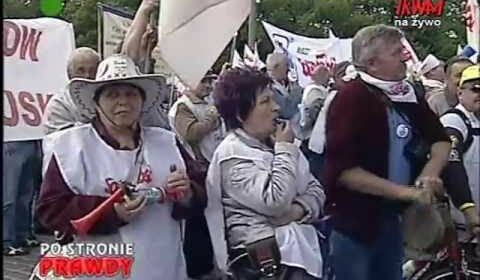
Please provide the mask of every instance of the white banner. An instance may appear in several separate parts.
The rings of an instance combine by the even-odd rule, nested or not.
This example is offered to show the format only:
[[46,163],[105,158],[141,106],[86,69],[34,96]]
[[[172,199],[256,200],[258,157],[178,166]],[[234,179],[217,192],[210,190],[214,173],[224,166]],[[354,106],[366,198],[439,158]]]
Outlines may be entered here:
[[115,53],[117,48],[118,49],[128,30],[131,24],[133,19],[133,15],[113,7],[108,6],[103,4],[99,4],[100,9],[102,18],[102,32],[101,53],[103,58],[105,58]]
[[160,6],[159,27],[159,43],[160,55],[176,75],[186,84],[191,87],[196,87],[202,78],[214,63],[233,36],[238,30],[250,12],[250,0],[163,0]]
[[3,45],[4,67],[4,115],[3,119],[4,129],[4,142],[39,139],[43,137],[42,119],[47,103],[56,92],[63,90],[67,83],[67,60],[75,46],[73,27],[70,23],[55,18],[39,18],[35,19],[3,19]]
[[[118,8],[99,3],[99,10],[102,21],[102,29],[99,33],[99,37],[102,51],[102,57],[105,58],[115,53],[120,49],[120,46],[129,28],[133,21],[134,15],[133,15]],[[168,68],[165,63],[160,57],[158,48],[157,47],[153,49],[151,56],[155,61],[154,72],[158,74],[163,74],[168,76],[172,73]]]
[[[275,47],[276,51],[284,52],[288,55],[290,63],[290,71],[293,72],[293,76],[297,77],[300,86],[304,87],[312,83],[310,77],[313,71],[317,66],[322,65],[331,68],[337,63],[343,61],[351,61],[351,39],[342,39],[334,37],[326,39],[322,38],[312,38],[298,35],[281,29],[263,21],[264,27],[272,42]],[[331,32],[330,37],[335,36]]]

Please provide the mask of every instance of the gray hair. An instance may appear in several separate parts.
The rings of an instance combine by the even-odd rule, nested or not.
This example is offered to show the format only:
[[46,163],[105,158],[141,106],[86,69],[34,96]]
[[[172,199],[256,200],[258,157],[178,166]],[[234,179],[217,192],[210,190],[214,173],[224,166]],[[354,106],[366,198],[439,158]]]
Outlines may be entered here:
[[81,57],[91,57],[95,58],[99,61],[100,61],[100,57],[98,53],[93,49],[88,47],[79,47],[72,51],[72,52],[67,62],[67,74],[69,78],[72,76],[73,66],[74,61],[80,58]]
[[380,43],[386,42],[393,40],[400,39],[404,36],[403,32],[399,29],[395,27],[389,26],[382,24],[365,27],[358,31],[355,35],[352,41],[352,61],[355,66],[361,68],[365,68],[369,59],[373,58],[380,49]]
[[275,67],[277,65],[281,63],[289,64],[288,63],[288,56],[283,53],[276,52],[269,54],[266,59],[266,64],[267,68]]

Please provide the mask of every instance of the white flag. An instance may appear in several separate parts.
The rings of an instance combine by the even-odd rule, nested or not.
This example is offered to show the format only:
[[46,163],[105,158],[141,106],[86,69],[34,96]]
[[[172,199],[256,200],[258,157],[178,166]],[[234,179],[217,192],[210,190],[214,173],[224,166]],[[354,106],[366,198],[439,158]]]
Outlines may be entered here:
[[250,67],[257,69],[261,69],[265,67],[265,65],[261,60],[258,54],[258,51],[255,44],[255,52],[254,52],[249,48],[247,44],[245,44],[244,49],[244,64]]
[[333,32],[332,29],[329,29],[329,39],[333,39],[337,38]]
[[245,66],[243,61],[241,57],[238,52],[238,51],[235,50],[232,63],[232,67],[235,68],[243,68]]
[[250,0],[162,0],[159,18],[159,50],[162,58],[182,81],[191,87],[196,87],[202,78],[214,63],[250,12]]

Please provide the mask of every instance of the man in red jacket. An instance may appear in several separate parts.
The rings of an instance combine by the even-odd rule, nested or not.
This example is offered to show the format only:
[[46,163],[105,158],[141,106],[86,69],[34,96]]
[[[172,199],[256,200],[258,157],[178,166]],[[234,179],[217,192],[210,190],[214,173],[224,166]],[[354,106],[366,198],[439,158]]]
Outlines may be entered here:
[[[439,176],[448,159],[450,144],[441,124],[411,83],[407,82],[405,60],[401,40],[403,36],[402,32],[396,28],[383,25],[365,27],[357,32],[352,42],[352,55],[357,74],[357,78],[349,82],[339,91],[332,103],[327,117],[326,132],[327,138],[325,183],[333,217],[333,231],[331,236],[333,263],[337,280],[401,280],[401,264],[403,256],[403,241],[400,224],[400,216],[403,205],[410,202],[431,203],[434,192],[442,192],[442,182]],[[409,188],[411,184],[422,185],[421,189]],[[424,147],[424,153],[415,153],[419,147]]]

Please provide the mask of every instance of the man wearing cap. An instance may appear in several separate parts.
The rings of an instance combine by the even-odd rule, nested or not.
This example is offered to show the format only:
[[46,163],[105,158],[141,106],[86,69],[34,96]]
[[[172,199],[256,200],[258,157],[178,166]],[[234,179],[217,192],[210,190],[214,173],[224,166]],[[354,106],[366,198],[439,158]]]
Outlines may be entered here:
[[[219,115],[216,109],[207,99],[211,94],[213,87],[213,83],[217,77],[215,74],[208,73],[196,88],[185,90],[183,94],[173,105],[168,113],[170,126],[176,134],[178,140],[186,152],[183,158],[190,163],[195,162],[195,167],[189,169],[195,171],[196,176],[192,175],[192,179],[200,188],[204,189],[207,169],[210,161],[216,148],[224,138],[226,131],[224,124]],[[198,211],[195,215],[187,219],[185,233],[185,252],[187,264],[187,269],[189,277],[199,279],[208,275],[214,275],[215,273],[213,262],[213,250],[211,246],[211,242],[203,211]]]
[[429,54],[422,63],[419,68],[418,74],[421,75],[421,80],[425,89],[425,98],[427,99],[431,96],[439,92],[443,92],[445,88],[445,80],[444,63],[437,58],[433,55]]
[[[449,163],[444,172],[444,177],[445,185],[451,197],[454,204],[458,210],[452,210],[453,217],[457,223],[466,225],[469,233],[480,234],[479,206],[480,198],[480,65],[476,65],[470,66],[463,70],[459,84],[458,93],[459,104],[442,116],[440,120],[446,129],[452,143],[452,149],[450,153]],[[462,233],[460,233],[460,239],[466,236]]]
[[[37,209],[40,221],[46,227],[75,237],[73,242],[106,243],[130,243],[134,245],[134,261],[131,273],[131,279],[145,280],[162,279],[182,280],[186,278],[185,264],[182,249],[182,236],[180,223],[172,218],[177,212],[191,203],[192,196],[190,181],[185,172],[185,164],[176,146],[174,134],[161,128],[140,126],[141,119],[161,101],[167,93],[164,77],[159,75],[140,75],[131,59],[122,55],[114,55],[101,62],[95,80],[73,79],[69,85],[72,100],[80,113],[93,118],[90,123],[50,134],[44,140],[50,148],[52,155],[45,174]],[[120,186],[129,186],[130,194],[105,212],[82,239],[78,238],[78,230],[71,225],[71,220],[82,218],[108,199]],[[158,196],[144,196],[155,187]]]
[[445,65],[446,81],[446,86],[444,90],[431,95],[427,98],[427,102],[434,113],[438,116],[440,116],[450,109],[456,106],[458,102],[457,93],[457,89],[461,74],[464,69],[473,64],[467,57],[456,56],[451,58],[447,61]]

